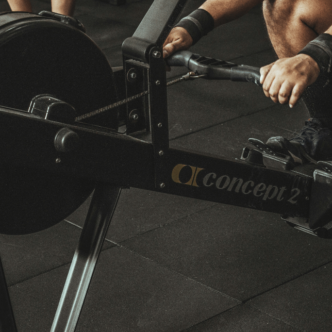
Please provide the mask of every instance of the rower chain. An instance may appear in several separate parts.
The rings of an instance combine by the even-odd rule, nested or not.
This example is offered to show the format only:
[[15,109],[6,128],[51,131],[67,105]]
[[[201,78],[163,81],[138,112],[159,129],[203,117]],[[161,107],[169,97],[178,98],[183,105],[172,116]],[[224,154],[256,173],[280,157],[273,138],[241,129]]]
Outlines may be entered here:
[[[75,119],[76,122],[89,118],[96,115],[112,109],[128,103],[132,101],[142,97],[148,94],[148,90],[127,98],[121,101],[116,102],[107,106],[105,106],[96,110],[77,117]],[[188,72],[188,73],[178,78],[171,81],[167,82],[167,87],[180,82],[195,79],[204,77],[206,75],[196,75],[196,73],[192,72]]]

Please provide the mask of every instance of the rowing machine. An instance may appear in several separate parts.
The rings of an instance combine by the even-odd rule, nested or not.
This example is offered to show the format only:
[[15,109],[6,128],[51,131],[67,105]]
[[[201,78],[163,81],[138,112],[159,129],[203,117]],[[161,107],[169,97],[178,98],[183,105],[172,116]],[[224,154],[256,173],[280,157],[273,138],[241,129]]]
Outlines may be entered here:
[[[133,187],[278,213],[292,226],[317,236],[330,238],[331,194],[331,177],[332,167],[328,162],[296,168],[288,157],[266,149],[262,143],[252,139],[250,147],[244,147],[240,160],[234,161],[190,151],[170,148],[168,143],[167,86],[165,66],[162,56],[162,44],[187,0],[155,0],[133,37],[126,39],[123,45],[123,68],[113,72],[99,48],[86,36],[80,22],[45,12],[38,15],[23,13],[11,13],[0,15],[0,40],[2,63],[14,63],[18,66],[6,66],[2,77],[0,103],[2,174],[12,195],[1,215],[0,233],[23,234],[47,228],[60,221],[78,207],[91,191],[95,190],[88,214],[55,317],[51,331],[74,331],[97,260],[122,187]],[[168,60],[170,65],[185,65],[192,73],[179,78],[174,83],[198,78],[239,80],[259,84],[259,70],[255,68],[203,57],[183,51]],[[14,320],[7,315],[0,320],[8,332],[15,331]],[[25,196],[21,194],[24,181],[17,181],[17,175],[26,180]],[[14,211],[11,201],[20,202],[21,209]],[[6,301],[7,308],[11,305]]]

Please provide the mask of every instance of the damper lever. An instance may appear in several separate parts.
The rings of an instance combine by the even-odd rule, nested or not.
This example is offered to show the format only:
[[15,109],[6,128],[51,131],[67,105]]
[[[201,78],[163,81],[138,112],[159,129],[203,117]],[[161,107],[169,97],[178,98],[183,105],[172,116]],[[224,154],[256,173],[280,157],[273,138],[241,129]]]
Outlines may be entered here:
[[261,86],[260,81],[260,68],[244,65],[239,65],[229,62],[222,60],[215,59],[195,54],[189,51],[180,51],[167,58],[167,64],[170,66],[184,66],[198,75],[204,75],[203,79],[204,78],[209,79],[215,79],[236,81],[249,82],[255,83],[256,85]]

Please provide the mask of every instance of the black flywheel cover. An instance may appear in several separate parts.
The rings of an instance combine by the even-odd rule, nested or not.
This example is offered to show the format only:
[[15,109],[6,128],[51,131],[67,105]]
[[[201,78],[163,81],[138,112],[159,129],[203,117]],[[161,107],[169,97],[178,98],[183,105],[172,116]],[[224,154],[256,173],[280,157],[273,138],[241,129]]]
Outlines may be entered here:
[[[0,15],[0,105],[22,110],[27,110],[32,98],[40,94],[50,94],[72,105],[77,110],[77,115],[81,115],[117,101],[116,87],[112,70],[105,56],[96,44],[84,33],[76,28],[49,18],[27,13],[6,13]],[[0,233],[9,234],[25,234],[39,231],[52,226],[64,219],[79,207],[91,193],[95,184],[89,180],[60,175],[38,170],[17,168],[2,164],[0,158],[0,177],[2,184],[0,191]],[[116,130],[117,124],[117,115],[113,113],[97,115],[86,122]]]

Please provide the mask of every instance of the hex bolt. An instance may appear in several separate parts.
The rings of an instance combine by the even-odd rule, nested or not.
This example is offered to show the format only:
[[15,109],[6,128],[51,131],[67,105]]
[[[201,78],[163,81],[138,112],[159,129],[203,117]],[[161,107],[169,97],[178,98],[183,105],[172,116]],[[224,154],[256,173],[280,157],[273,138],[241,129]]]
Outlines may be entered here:
[[55,162],[57,163],[61,163],[61,158],[56,158]]
[[154,83],[158,86],[161,84],[160,80],[158,80]]
[[164,155],[164,151],[162,150],[159,151],[159,156],[163,156]]
[[161,52],[157,50],[155,50],[154,52],[153,50],[152,56],[155,58],[160,58],[161,56]]
[[157,127],[158,125],[158,128],[160,128],[162,127],[162,123],[158,123]]
[[139,114],[138,114],[136,109],[132,110],[129,114],[129,120],[133,122],[136,122],[139,118]]
[[161,189],[165,188],[166,184],[165,186],[165,183],[160,183],[160,187]]
[[127,73],[127,80],[132,83],[135,82],[138,76],[137,72],[135,68],[131,68]]

